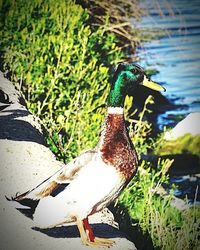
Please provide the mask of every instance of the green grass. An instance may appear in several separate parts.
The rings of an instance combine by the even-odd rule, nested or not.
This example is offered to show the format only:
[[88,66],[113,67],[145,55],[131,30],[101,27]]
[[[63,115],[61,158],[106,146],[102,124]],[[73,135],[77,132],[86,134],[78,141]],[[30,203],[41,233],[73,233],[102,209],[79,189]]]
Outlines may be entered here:
[[[149,233],[155,249],[172,250],[184,250],[199,249],[200,243],[200,208],[194,201],[194,205],[192,208],[188,208],[182,211],[172,205],[173,195],[173,189],[169,195],[163,188],[163,186],[169,184],[169,180],[168,171],[174,161],[169,159],[163,160],[159,159],[156,165],[142,159],[140,166],[136,175],[119,197],[118,204],[127,209],[129,215],[132,219],[141,229],[144,235]],[[138,122],[131,118],[133,116],[129,112],[133,99],[131,98],[127,98],[126,103],[126,118],[130,124],[129,129],[130,135],[140,154],[147,154],[149,151],[154,152],[159,152],[160,148],[162,149],[161,154],[164,154],[165,145],[161,134],[157,139],[148,138],[148,134],[151,129],[151,124],[144,120],[145,112],[150,112],[147,105],[154,102],[151,96],[145,102],[143,110],[140,114]],[[171,151],[169,145],[166,148],[166,154],[174,153],[174,150],[182,150],[189,141],[190,145],[186,148],[195,155],[196,153],[196,146],[199,140],[198,137],[192,139],[190,136],[186,135],[180,141],[176,141],[175,145]]]
[[[200,232],[199,228],[200,224],[200,208],[197,206],[181,211],[171,205],[171,201],[173,197],[173,194],[165,196],[160,195],[160,189],[162,193],[162,184],[167,182],[167,178],[165,174],[165,169],[169,167],[171,163],[169,160],[158,163],[160,170],[155,172],[150,164],[144,161],[142,163],[136,176],[120,196],[118,203],[124,206],[128,211],[129,215],[142,230],[143,234],[148,233],[150,236],[156,249],[175,250],[183,250],[198,249],[200,241]],[[134,235],[132,235],[133,239]]]
[[167,141],[166,141],[157,149],[157,153],[161,155],[174,154],[192,154],[198,156],[200,159],[200,135],[196,135],[194,136],[188,133],[182,136],[181,136],[175,140]]
[[107,24],[97,27],[92,27],[87,24],[88,16],[87,11],[72,1],[37,0],[29,1],[25,4],[23,0],[10,0],[2,2],[1,17],[1,26],[0,33],[2,38],[0,43],[1,63],[4,72],[8,72],[11,80],[17,83],[17,87],[21,92],[25,99],[28,109],[39,117],[47,132],[47,141],[52,151],[56,154],[57,158],[66,162],[73,158],[83,150],[94,147],[97,142],[98,136],[105,112],[105,104],[109,88],[108,77],[109,66],[120,60],[123,54],[116,45],[116,39],[114,34],[105,32]]

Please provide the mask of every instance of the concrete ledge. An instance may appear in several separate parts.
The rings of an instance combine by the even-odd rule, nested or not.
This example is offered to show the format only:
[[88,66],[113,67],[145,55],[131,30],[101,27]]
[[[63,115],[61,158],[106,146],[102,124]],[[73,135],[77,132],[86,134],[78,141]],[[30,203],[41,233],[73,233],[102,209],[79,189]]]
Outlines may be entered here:
[[[15,89],[12,83],[5,79],[0,72],[0,153],[1,157],[0,164],[0,198],[1,202],[0,213],[0,218],[1,222],[0,231],[1,238],[0,245],[0,249],[13,250],[29,249],[30,250],[65,249],[73,250],[94,248],[81,245],[78,231],[76,226],[72,224],[63,225],[62,227],[43,230],[34,227],[33,221],[23,215],[18,211],[5,199],[5,195],[10,196],[14,195],[18,192],[22,193],[32,188],[60,168],[63,164],[55,159],[51,151],[45,146],[41,127],[38,119],[29,112],[20,102],[20,95]],[[136,249],[134,244],[128,240],[124,234],[120,232],[112,214],[107,208],[101,212],[90,217],[91,226],[97,236],[101,236],[107,238],[114,238],[115,244],[109,249],[118,250],[116,249],[132,250]]]

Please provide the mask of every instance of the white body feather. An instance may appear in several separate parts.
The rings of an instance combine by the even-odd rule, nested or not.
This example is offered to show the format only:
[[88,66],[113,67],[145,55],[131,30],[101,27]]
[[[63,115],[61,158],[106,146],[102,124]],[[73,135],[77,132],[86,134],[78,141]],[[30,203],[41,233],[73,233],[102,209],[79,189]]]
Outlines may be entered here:
[[[78,216],[80,219],[84,219],[89,215],[100,210],[104,207],[110,202],[114,200],[120,191],[123,185],[121,178],[119,178],[119,174],[113,166],[106,165],[99,156],[98,159],[94,159],[90,161],[88,165],[81,169],[78,176],[71,182],[67,188],[55,197],[49,196],[41,199],[35,211],[34,216],[34,220],[37,226],[42,227],[50,227],[61,224],[65,222],[70,222],[74,220],[74,216]],[[90,210],[93,209],[94,211]]]

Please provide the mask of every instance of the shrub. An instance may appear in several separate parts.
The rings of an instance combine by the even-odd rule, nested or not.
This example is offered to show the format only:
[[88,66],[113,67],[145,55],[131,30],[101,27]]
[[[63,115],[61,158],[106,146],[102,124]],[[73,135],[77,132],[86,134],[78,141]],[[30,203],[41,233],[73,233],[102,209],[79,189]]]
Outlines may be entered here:
[[115,42],[115,35],[105,32],[106,25],[98,28],[93,28],[86,24],[88,17],[87,11],[72,1],[52,0],[36,0],[32,1],[14,0],[7,1],[3,1],[1,9],[1,18],[2,24],[0,33],[2,38],[0,43],[1,63],[4,71],[9,73],[11,80],[18,83],[17,87],[21,91],[25,98],[28,109],[39,117],[47,131],[47,141],[53,151],[59,159],[64,159],[68,161],[84,149],[91,148],[96,144],[100,127],[105,111],[104,106],[109,89],[108,78],[108,71],[110,65],[117,62],[123,56]]
[[[140,159],[140,166],[136,175],[131,181],[120,196],[118,200],[118,210],[120,210],[120,206],[124,208],[125,207],[132,221],[132,225],[139,226],[144,235],[150,235],[155,249],[161,249],[165,250],[172,249],[176,250],[183,249],[198,249],[199,243],[199,220],[200,210],[198,204],[195,204],[191,209],[188,203],[188,208],[182,211],[172,205],[174,200],[173,191],[173,187],[169,194],[162,186],[169,186],[169,178],[168,171],[173,161],[168,159],[164,160],[159,159],[157,165],[155,166],[150,162]],[[148,154],[148,152],[158,152],[162,148],[162,153],[165,154],[171,148],[163,146],[164,138],[164,132],[157,138],[147,138],[149,133],[151,130],[151,124],[144,119],[146,112],[151,112],[148,107],[148,104],[153,104],[153,99],[150,95],[146,100],[142,111],[139,116],[139,120],[133,119],[133,113],[130,112],[132,106],[133,98],[129,97],[126,98],[125,107],[126,120],[130,123],[129,128],[130,136],[134,143],[140,156]],[[177,144],[174,140],[170,145],[174,144],[174,150],[182,150],[182,146],[177,148]],[[126,226],[126,221],[130,219],[125,216],[121,223]],[[191,138],[187,135],[181,139],[187,142]],[[188,147],[189,150],[194,153],[194,147]],[[198,186],[197,188],[195,197],[197,198],[198,190]],[[198,145],[198,137],[196,137],[196,145]],[[139,248],[143,245],[140,241]]]
[[161,155],[174,154],[181,154],[185,153],[186,154],[190,154],[198,156],[200,159],[200,150],[199,152],[200,144],[200,135],[196,135],[194,136],[188,133],[182,136],[181,136],[174,140],[164,141],[162,145],[157,149],[157,153]]

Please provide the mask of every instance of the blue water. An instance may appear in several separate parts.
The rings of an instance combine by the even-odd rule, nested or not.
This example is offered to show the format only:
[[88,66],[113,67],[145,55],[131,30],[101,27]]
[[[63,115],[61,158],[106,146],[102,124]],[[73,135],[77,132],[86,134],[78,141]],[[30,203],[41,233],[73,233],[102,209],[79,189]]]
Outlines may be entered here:
[[[172,127],[178,122],[175,117],[180,116],[184,117],[188,114],[194,112],[200,112],[200,1],[198,0],[191,1],[185,0],[168,1],[164,0],[154,1],[147,0],[143,1],[140,1],[142,7],[148,10],[149,15],[145,16],[142,20],[136,23],[133,19],[134,25],[143,29],[164,29],[167,33],[159,38],[146,43],[139,47],[137,51],[140,58],[140,65],[146,68],[152,68],[157,70],[160,72],[153,76],[152,79],[162,84],[167,90],[163,95],[173,102],[179,108],[171,110],[166,110],[163,114],[159,115],[157,122],[161,130],[164,126]],[[198,202],[200,205],[200,192],[196,193],[198,184],[200,186],[200,175],[188,175],[184,176],[174,176],[170,178],[170,184],[174,183],[178,186],[175,191],[175,195],[180,198],[187,196],[189,203]]]
[[167,34],[158,39],[143,44],[137,51],[138,54],[141,59],[140,62],[141,66],[148,68],[155,68],[160,72],[153,76],[152,79],[162,84],[167,90],[164,94],[167,98],[177,105],[184,105],[177,109],[167,111],[158,117],[157,123],[161,129],[165,126],[172,124],[173,117],[180,115],[184,117],[191,112],[200,112],[200,0],[189,1],[184,0],[168,1],[164,0],[156,1],[145,0],[140,2],[142,7],[146,8],[149,14],[150,15],[144,17],[140,22],[135,23],[136,26],[142,28],[150,30],[151,29],[160,28],[165,30]]

